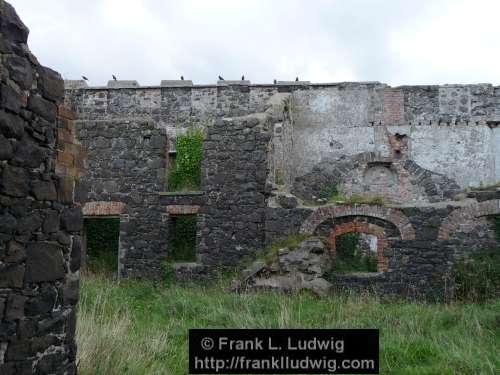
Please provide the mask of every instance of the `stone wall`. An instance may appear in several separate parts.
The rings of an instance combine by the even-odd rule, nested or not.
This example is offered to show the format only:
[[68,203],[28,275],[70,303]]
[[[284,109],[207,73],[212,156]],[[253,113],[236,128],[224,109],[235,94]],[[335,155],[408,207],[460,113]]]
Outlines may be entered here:
[[412,160],[408,160],[404,157],[398,158],[388,157],[382,158],[371,152],[366,152],[347,157],[343,157],[336,160],[325,160],[315,166],[312,171],[295,179],[291,190],[296,196],[308,202],[328,200],[332,190],[336,191],[338,196],[348,198],[355,196],[361,196],[367,198],[382,198],[387,203],[412,204],[418,204],[452,200],[460,195],[462,190],[456,182],[443,175],[424,169]]
[[202,164],[202,188],[206,196],[204,211],[204,222],[201,232],[201,243],[199,249],[200,260],[203,264],[228,266],[238,264],[246,256],[263,247],[265,239],[266,188],[267,168],[267,150],[271,135],[269,128],[268,118],[261,116],[247,116],[230,119],[220,119],[210,126],[204,144],[204,158]]
[[72,374],[76,372],[75,362],[76,348],[74,337],[76,320],[75,305],[78,299],[82,217],[81,209],[74,201],[75,180],[80,176],[83,165],[81,148],[74,139],[72,113],[61,106],[64,93],[63,81],[58,73],[41,66],[27,48],[28,30],[8,3],[0,0],[0,268],[0,374]]
[[474,201],[455,202],[445,205],[438,203],[421,207],[401,206],[388,207],[372,205],[329,205],[318,207],[302,207],[290,208],[268,207],[266,215],[266,237],[269,243],[296,234],[303,233],[324,237],[330,240],[338,234],[356,232],[375,234],[383,241],[383,249],[379,256],[379,270],[384,272],[365,274],[337,274],[333,276],[334,283],[338,288],[352,290],[370,289],[384,295],[404,296],[420,299],[444,299],[449,292],[450,284],[450,272],[457,259],[464,256],[469,256],[478,250],[497,247],[494,228],[488,217],[500,214],[498,199],[478,203]]
[[122,204],[121,214],[89,213],[89,216],[120,216],[119,272],[122,277],[142,277],[147,275],[154,278],[159,278],[161,273],[160,263],[167,257],[166,233],[166,225],[162,225],[162,215],[167,212],[159,205],[159,192],[163,191],[165,186],[166,136],[153,122],[141,120],[124,120],[118,121],[106,120],[76,121],[77,135],[88,154],[88,174],[81,180],[80,189],[86,197],[87,202],[114,202]]
[[188,81],[165,81],[164,85],[144,87],[112,82],[108,87],[85,87],[86,83],[67,82],[66,103],[76,111],[79,120],[95,120],[133,118],[152,120],[170,135],[175,135],[176,129],[192,122],[206,126],[218,116],[239,116],[266,111],[273,105],[279,105],[288,96],[292,122],[283,124],[283,148],[276,147],[277,152],[287,151],[281,159],[287,161],[282,179],[290,185],[294,179],[311,171],[314,166],[324,160],[371,151],[382,157],[391,156],[386,133],[407,135],[409,141],[408,157],[424,168],[455,180],[462,188],[494,183],[499,180],[500,151],[498,145],[500,113],[500,88],[488,84],[429,86],[404,86],[392,88],[379,82],[322,84],[294,83],[282,83],[267,85],[252,85],[247,82],[221,82],[217,85],[193,85]]
[[305,174],[324,159],[334,159],[345,155],[349,156],[365,152],[374,152],[383,157],[390,157],[391,153],[386,133],[406,135],[408,139],[408,157],[425,169],[442,174],[454,180],[462,187],[493,183],[500,180],[496,167],[500,159],[500,149],[498,145],[497,125],[500,118],[500,89],[486,84],[472,85],[418,86],[391,87],[376,83],[347,83],[295,91],[292,95],[291,106],[293,114],[293,151],[290,155],[293,167],[288,172],[294,178]]

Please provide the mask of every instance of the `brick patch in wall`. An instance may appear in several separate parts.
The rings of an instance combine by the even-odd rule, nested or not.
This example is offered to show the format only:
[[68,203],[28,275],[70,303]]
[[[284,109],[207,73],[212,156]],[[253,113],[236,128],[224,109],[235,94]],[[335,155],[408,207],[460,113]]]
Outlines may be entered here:
[[106,202],[99,201],[95,202],[89,202],[84,205],[83,212],[84,216],[115,216],[119,215],[123,213],[125,208],[125,204],[121,202]]
[[168,214],[173,215],[186,215],[195,214],[199,213],[200,209],[200,206],[196,205],[168,205],[166,208]]

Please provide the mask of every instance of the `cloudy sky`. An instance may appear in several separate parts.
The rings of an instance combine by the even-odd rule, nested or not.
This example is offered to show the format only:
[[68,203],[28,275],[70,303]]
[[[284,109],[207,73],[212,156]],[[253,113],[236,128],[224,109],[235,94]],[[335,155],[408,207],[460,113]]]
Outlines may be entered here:
[[273,79],[292,80],[296,77],[316,82],[359,81],[381,81],[392,85],[415,84],[471,83],[488,82],[500,85],[500,49],[500,0],[210,0],[10,0],[30,30],[29,45],[41,63],[57,70],[67,79],[79,79],[82,74],[88,77],[91,85],[104,85],[113,73],[120,79],[136,79],[143,85],[158,85],[162,79],[177,79],[181,74],[199,84],[215,83],[219,74],[228,79],[239,79],[243,74],[254,83],[270,83]]

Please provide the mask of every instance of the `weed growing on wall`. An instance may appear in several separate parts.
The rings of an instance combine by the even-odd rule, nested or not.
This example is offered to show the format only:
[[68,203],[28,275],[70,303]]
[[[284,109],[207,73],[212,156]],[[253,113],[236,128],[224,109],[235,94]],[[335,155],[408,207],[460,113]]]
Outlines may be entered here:
[[201,166],[203,141],[204,137],[203,129],[190,125],[185,134],[179,134],[176,138],[176,164],[168,177],[168,187],[170,191],[200,190],[201,180]]

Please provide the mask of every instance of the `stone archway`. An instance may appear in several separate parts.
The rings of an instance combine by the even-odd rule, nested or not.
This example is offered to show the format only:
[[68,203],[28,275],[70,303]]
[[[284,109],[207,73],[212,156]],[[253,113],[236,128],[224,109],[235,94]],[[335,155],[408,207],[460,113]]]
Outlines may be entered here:
[[399,210],[382,206],[369,205],[363,204],[361,205],[331,205],[318,208],[305,220],[300,229],[300,233],[307,234],[313,234],[317,227],[323,222],[329,219],[333,219],[348,216],[363,216],[381,219],[394,225],[398,230],[402,240],[415,240],[415,231],[409,219]]
[[377,245],[376,249],[377,257],[377,272],[383,272],[387,270],[388,264],[387,260],[383,254],[383,250],[388,246],[388,240],[384,228],[375,224],[360,222],[353,220],[353,221],[334,226],[331,231],[328,237],[328,242],[333,253],[333,257],[335,257],[336,247],[336,237],[343,234],[350,233],[363,233],[372,235],[377,238]]
[[449,240],[451,235],[459,231],[465,233],[469,233],[474,230],[478,218],[491,215],[500,215],[500,199],[493,199],[464,207],[458,208],[451,212],[443,221],[439,229],[438,236],[438,240]]

